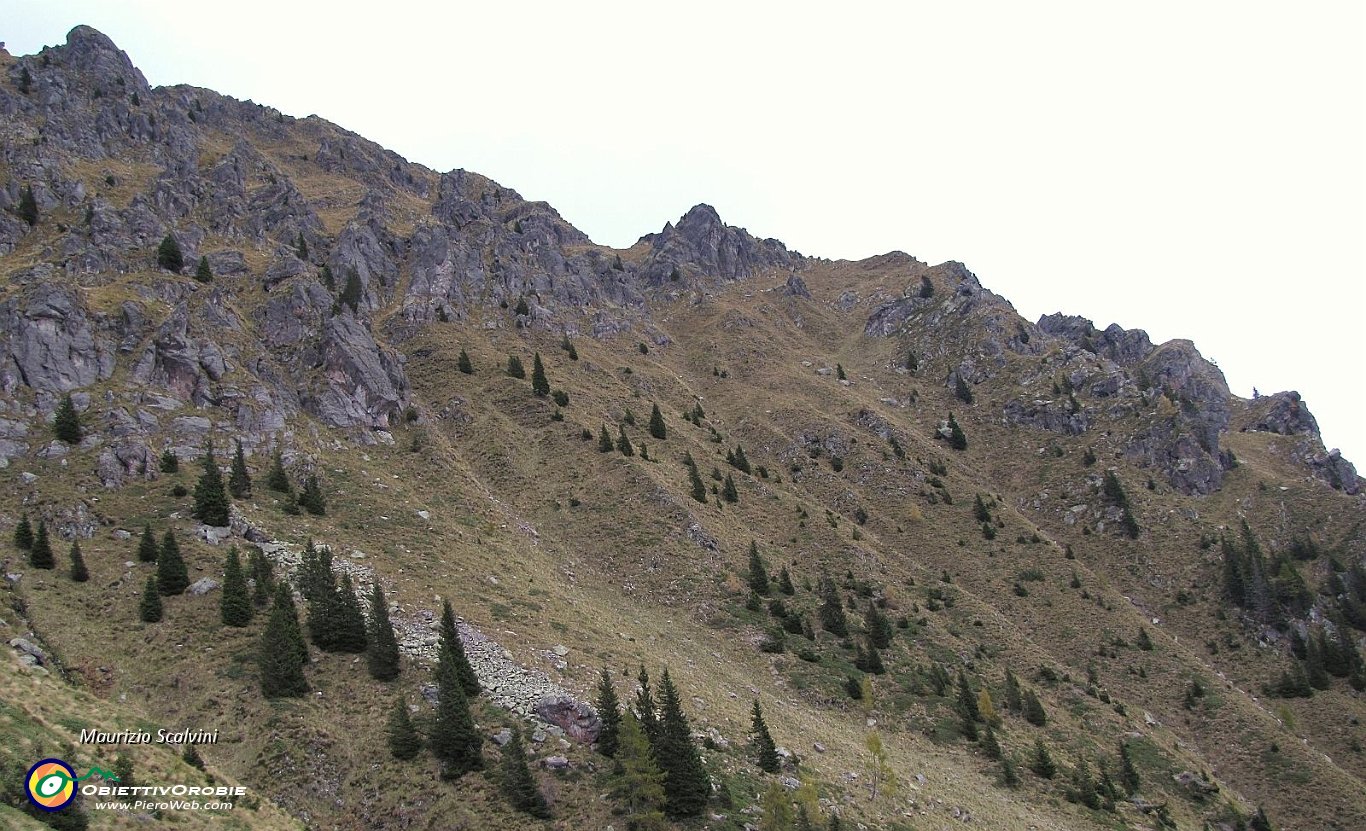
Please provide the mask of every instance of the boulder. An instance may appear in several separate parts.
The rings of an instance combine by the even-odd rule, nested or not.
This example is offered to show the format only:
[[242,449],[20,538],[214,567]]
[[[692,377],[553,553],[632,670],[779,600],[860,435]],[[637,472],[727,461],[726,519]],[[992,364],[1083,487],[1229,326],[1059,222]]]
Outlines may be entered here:
[[568,737],[582,744],[589,744],[597,740],[601,727],[601,721],[593,706],[566,695],[552,695],[542,698],[535,708],[535,715],[544,721],[562,729]]

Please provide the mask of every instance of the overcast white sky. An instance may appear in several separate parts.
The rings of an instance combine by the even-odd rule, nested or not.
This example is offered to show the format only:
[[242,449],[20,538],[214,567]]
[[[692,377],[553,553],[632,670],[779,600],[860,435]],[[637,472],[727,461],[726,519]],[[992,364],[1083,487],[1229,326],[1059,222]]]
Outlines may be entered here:
[[440,171],[467,167],[551,205],[598,242],[623,247],[705,200],[727,221],[811,255],[853,259],[900,248],[928,262],[959,259],[1030,318],[1058,310],[1147,330],[1155,341],[1187,337],[1222,367],[1236,393],[1298,388],[1318,418],[1326,441],[1366,469],[1366,373],[1359,327],[1366,316],[1366,5],[1359,2],[901,2],[895,3],[691,2],[347,3],[0,0],[0,37],[16,55],[60,42],[75,23],[93,24],[126,50],[153,84],[192,83],[302,116],[316,113]]

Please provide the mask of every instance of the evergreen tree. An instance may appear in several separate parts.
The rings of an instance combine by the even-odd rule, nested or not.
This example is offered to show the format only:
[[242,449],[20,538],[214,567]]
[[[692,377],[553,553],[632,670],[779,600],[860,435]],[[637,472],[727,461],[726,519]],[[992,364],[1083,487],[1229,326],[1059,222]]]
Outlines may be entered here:
[[206,256],[201,256],[198,263],[195,274],[195,279],[202,283],[210,283],[213,279],[213,275],[212,270]]
[[1272,824],[1267,816],[1263,807],[1259,806],[1256,813],[1248,823],[1248,827],[1249,831],[1274,831]]
[[13,540],[13,544],[18,550],[30,551],[34,543],[34,533],[29,519],[25,511],[15,528]]
[[970,405],[974,403],[974,397],[971,388],[960,374],[955,371],[955,394],[958,399],[965,404]]
[[977,722],[982,720],[977,701],[977,696],[972,690],[964,670],[960,668],[958,673],[957,684],[957,707],[961,716],[964,721]]
[[873,646],[878,649],[885,649],[890,646],[894,633],[892,624],[886,615],[881,612],[876,603],[870,603],[865,616],[865,629]]
[[1091,774],[1089,766],[1084,759],[1078,759],[1077,763],[1073,769],[1070,784],[1067,794],[1068,800],[1082,805],[1093,810],[1099,809],[1101,803],[1096,781]]
[[905,369],[913,374],[917,372],[919,367],[919,362],[915,352],[912,350],[908,352],[904,365]]
[[761,818],[758,827],[759,831],[792,831],[795,817],[791,799],[783,785],[776,781],[770,781],[760,800]]
[[950,446],[955,450],[961,451],[966,449],[968,444],[965,434],[954,417],[951,411],[948,417],[948,427],[950,431]]
[[922,282],[919,296],[923,299],[931,298],[934,294],[934,286],[929,277],[922,275]]
[[767,596],[770,590],[768,573],[764,562],[758,551],[756,542],[752,540],[749,549],[749,563],[748,582],[752,591],[763,596]]
[[193,743],[187,743],[181,757],[184,763],[201,771],[205,770],[205,764],[196,747]]
[[164,473],[174,473],[178,472],[179,462],[178,458],[172,450],[167,448],[160,457],[159,462],[160,471]]
[[252,547],[249,557],[248,569],[254,585],[253,592],[253,602],[256,607],[265,607],[269,602],[274,592],[272,567],[260,548]]
[[177,595],[183,593],[189,584],[188,570],[182,556],[173,529],[168,529],[164,535],[157,559],[157,578],[158,588],[163,596]]
[[459,354],[457,362],[457,368],[461,373],[469,375],[474,373],[471,360],[466,350],[462,348]]
[[601,427],[599,436],[598,447],[599,452],[604,453],[609,453],[613,451],[614,447],[613,441],[604,424]]
[[277,585],[275,599],[258,651],[261,690],[266,698],[301,697],[309,690],[303,671],[306,654],[291,593],[286,583],[281,580]]
[[792,581],[788,568],[784,565],[781,569],[779,579],[779,590],[785,595],[791,596],[795,594],[795,587]]
[[1127,744],[1121,739],[1119,748],[1120,762],[1120,783],[1128,796],[1132,796],[1138,792],[1141,782],[1140,778],[1131,758]]
[[317,475],[311,473],[305,480],[298,499],[298,505],[312,515],[321,516],[326,514],[326,502]]
[[468,772],[482,769],[484,765],[481,749],[481,738],[476,730],[460,677],[453,648],[446,644],[441,647],[436,672],[438,691],[438,702],[429,744],[434,755],[440,761],[442,778],[450,780],[459,778]]
[[721,491],[721,496],[723,500],[729,503],[737,503],[739,499],[739,495],[735,483],[731,474],[727,473]]
[[621,719],[620,704],[607,668],[603,666],[598,689],[597,709],[601,725],[597,741],[598,751],[608,758],[616,757],[620,744]]
[[73,541],[70,553],[71,564],[70,569],[70,577],[73,582],[87,582],[89,579],[89,574],[81,552],[78,540]]
[[1004,690],[1004,703],[1007,710],[1013,713],[1019,713],[1022,709],[1022,697],[1018,679],[1008,666],[1005,673]]
[[237,547],[232,545],[227,552],[224,568],[224,576],[220,601],[220,617],[224,625],[234,627],[245,627],[250,623],[253,613],[253,609],[244,572],[241,564]]
[[1045,726],[1047,722],[1046,713],[1040,700],[1032,689],[1024,693],[1023,704],[1023,711],[1025,719],[1031,724],[1040,727]]
[[847,380],[847,376],[844,369],[841,364],[837,363],[836,370],[836,374],[837,380]]
[[737,444],[734,451],[728,452],[727,457],[728,464],[749,475],[752,471],[751,466],[743,450],[742,446]]
[[79,444],[83,437],[83,431],[78,414],[75,408],[72,396],[68,393],[61,399],[56,410],[54,418],[54,434],[56,438],[68,444],[73,445]]
[[309,251],[307,243],[302,232],[300,232],[297,239],[296,248],[296,256],[299,260],[307,262],[309,255]]
[[701,503],[706,504],[707,500],[706,489],[698,471],[697,467],[690,453],[685,453],[685,463],[688,468],[689,472],[691,495],[694,500]]
[[[26,185],[20,195],[20,200],[17,210],[18,216],[31,227],[35,226],[39,218],[39,211],[34,193],[31,185]],[[28,73],[26,66],[22,72]]]
[[679,695],[666,668],[660,680],[661,704],[659,736],[655,754],[665,774],[664,787],[666,798],[665,810],[673,818],[696,816],[702,812],[711,790],[710,781],[698,752],[692,741],[689,723],[682,709]]
[[387,741],[390,752],[393,757],[400,760],[409,760],[415,758],[421,749],[421,740],[412,722],[407,704],[401,696],[396,703],[387,724]]
[[549,806],[539,791],[528,765],[525,751],[519,730],[514,729],[509,742],[503,748],[500,775],[502,791],[513,808],[535,817],[543,819],[550,817]]
[[648,427],[649,434],[656,439],[663,440],[667,439],[667,428],[658,404],[653,404]]
[[150,524],[145,524],[143,533],[141,537],[138,549],[138,559],[140,562],[153,563],[157,561],[159,556],[157,543]]
[[371,676],[377,680],[389,681],[398,677],[400,670],[400,655],[397,641],[389,614],[389,610],[380,581],[376,579],[373,586],[370,601],[370,611],[367,634],[367,664]]
[[622,804],[626,814],[626,827],[638,831],[665,831],[668,827],[663,812],[666,800],[663,784],[665,776],[656,762],[648,736],[634,713],[627,709],[621,721],[619,746],[616,755],[618,773],[613,794]]
[[240,440],[237,440],[228,485],[232,497],[239,499],[247,499],[251,497],[252,489],[252,482],[245,462],[243,448]]
[[756,755],[756,761],[761,770],[768,773],[776,773],[779,769],[779,759],[774,741],[763,717],[760,702],[756,698],[753,703],[751,732],[753,748]]
[[202,463],[203,470],[194,492],[195,507],[193,515],[207,525],[221,527],[229,525],[229,501],[225,490],[222,476],[214,457],[212,440],[208,440]]
[[658,711],[652,695],[649,676],[643,664],[639,669],[638,678],[639,688],[636,695],[635,710],[641,727],[648,739],[652,749],[658,748],[661,732]]
[[532,382],[533,393],[539,397],[546,397],[550,392],[550,386],[546,376],[544,366],[539,352],[535,352],[533,361]]
[[616,443],[616,449],[624,455],[629,457],[634,455],[634,448],[625,431],[623,425],[619,425],[619,434]]
[[347,269],[346,281],[339,297],[340,304],[350,308],[353,314],[358,313],[359,305],[363,298],[363,290],[357,270],[352,267]]
[[506,369],[506,374],[511,377],[521,379],[525,378],[525,370],[519,357],[513,355],[509,355],[508,361]]
[[1020,782],[1015,763],[1009,755],[1003,755],[1001,762],[1001,783],[1006,786],[1012,788],[1018,786]]
[[34,541],[29,554],[29,563],[32,568],[51,570],[55,568],[55,562],[45,520],[40,519]]
[[1037,775],[1045,779],[1051,779],[1055,777],[1057,769],[1049,751],[1041,738],[1036,738],[1033,754],[1029,768]]
[[848,628],[844,610],[844,605],[835,582],[827,576],[821,580],[822,604],[819,611],[822,628],[838,637],[844,637],[848,635]]
[[171,234],[167,234],[159,245],[157,252],[157,260],[159,268],[179,274],[184,267],[184,260],[182,251],[177,241]]
[[282,451],[277,449],[272,458],[272,465],[267,475],[266,486],[271,490],[293,497],[293,487],[284,466],[282,455]]
[[161,621],[163,617],[163,606],[155,577],[149,576],[146,581],[139,607],[139,614],[142,621],[148,623],[155,623]]
[[451,664],[454,668],[465,695],[471,698],[480,694],[481,688],[480,683],[469,661],[457,629],[453,612],[449,600],[443,600],[443,609],[439,632],[438,653],[444,656],[448,650],[451,654]]
[[1002,750],[995,734],[993,727],[989,721],[981,738],[980,746],[988,758],[993,759],[1000,759],[1002,755]]

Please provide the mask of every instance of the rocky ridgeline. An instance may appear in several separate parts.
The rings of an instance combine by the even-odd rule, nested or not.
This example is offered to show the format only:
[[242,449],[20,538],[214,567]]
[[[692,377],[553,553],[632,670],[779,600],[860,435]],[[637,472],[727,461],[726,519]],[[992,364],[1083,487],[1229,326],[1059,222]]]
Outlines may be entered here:
[[[509,650],[463,619],[457,619],[457,628],[469,660],[488,700],[533,723],[533,741],[540,742],[552,737],[589,743],[596,740],[599,722],[592,706],[552,680],[546,673],[519,665]],[[437,658],[439,614],[431,609],[391,603],[390,614],[401,651],[419,662],[434,666]],[[374,570],[356,561],[365,555],[357,551],[350,556],[334,551],[333,564],[337,571],[349,575],[363,604],[367,602],[375,579]],[[300,565],[302,548],[274,540],[256,543],[275,564],[281,577],[294,577]],[[568,651],[564,646],[555,646],[545,654],[560,669],[567,668],[564,659]],[[422,693],[435,706],[437,690],[434,684],[423,684]]]

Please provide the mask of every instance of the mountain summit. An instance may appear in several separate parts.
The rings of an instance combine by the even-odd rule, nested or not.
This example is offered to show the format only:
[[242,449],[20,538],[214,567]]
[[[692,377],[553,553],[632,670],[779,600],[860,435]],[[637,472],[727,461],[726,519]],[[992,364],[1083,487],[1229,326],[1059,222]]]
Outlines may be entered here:
[[[923,828],[1366,828],[1366,664],[1366,496],[1352,463],[1324,447],[1313,415],[1295,391],[1240,399],[1194,345],[1060,313],[1029,322],[962,263],[927,264],[899,251],[853,263],[808,257],[729,225],[705,203],[622,250],[598,245],[549,207],[468,170],[437,173],[332,124],[187,86],[152,87],[113,41],[82,25],[62,45],[0,62],[0,524],[6,529],[0,760],[12,785],[37,761],[57,757],[78,768],[132,766],[137,784],[241,782],[252,794],[229,810],[175,816],[191,826],[422,828]],[[149,724],[218,733],[201,747],[84,746],[80,730],[142,730]],[[0,790],[0,818],[26,828],[43,818],[18,786]],[[104,828],[109,816],[83,798],[71,810]]]

